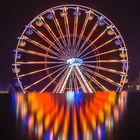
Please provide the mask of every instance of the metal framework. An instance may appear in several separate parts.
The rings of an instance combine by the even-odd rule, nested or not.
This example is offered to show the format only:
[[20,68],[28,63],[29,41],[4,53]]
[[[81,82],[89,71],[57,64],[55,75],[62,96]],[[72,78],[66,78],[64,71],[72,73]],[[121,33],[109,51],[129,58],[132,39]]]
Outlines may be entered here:
[[13,65],[13,72],[16,74],[15,83],[16,86],[25,93],[26,91],[35,90],[41,93],[45,91],[49,91],[57,93],[63,93],[68,90],[71,91],[77,91],[81,90],[86,93],[92,93],[98,90],[102,90],[106,92],[110,90],[120,91],[127,82],[128,62],[128,58],[126,46],[122,37],[120,33],[113,23],[109,19],[99,12],[91,8],[79,5],[68,4],[62,5],[51,8],[43,12],[38,15],[27,25],[19,38],[16,50],[14,50],[14,54],[15,62]]

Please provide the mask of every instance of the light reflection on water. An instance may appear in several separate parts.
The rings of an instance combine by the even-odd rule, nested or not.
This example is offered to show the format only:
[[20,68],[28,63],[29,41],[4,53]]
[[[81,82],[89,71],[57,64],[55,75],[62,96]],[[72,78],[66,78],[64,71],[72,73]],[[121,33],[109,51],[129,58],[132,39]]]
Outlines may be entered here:
[[12,110],[15,110],[18,124],[16,125],[22,124],[22,128],[25,133],[29,136],[29,140],[34,138],[36,139],[53,140],[55,139],[60,140],[69,140],[67,139],[74,140],[104,140],[110,138],[113,132],[113,130],[121,120],[124,114],[126,108],[127,98],[127,91],[120,92],[122,93],[117,94],[111,90],[108,94],[100,91],[94,94],[85,94],[79,93],[69,92],[65,94],[55,94],[45,93],[39,94],[34,92],[27,94],[18,94],[12,95]]

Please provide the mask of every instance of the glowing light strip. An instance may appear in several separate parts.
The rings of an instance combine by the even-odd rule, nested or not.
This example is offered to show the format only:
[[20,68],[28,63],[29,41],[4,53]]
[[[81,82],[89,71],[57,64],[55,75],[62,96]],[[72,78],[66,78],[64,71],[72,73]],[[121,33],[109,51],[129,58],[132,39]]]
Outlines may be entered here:
[[71,78],[71,87],[70,91],[72,91],[73,88],[75,92],[76,90],[76,89],[73,84],[73,82],[75,85],[76,83],[75,84],[74,82],[75,78],[74,80],[74,73],[72,73]]
[[[91,45],[85,48],[85,50],[84,50],[78,55],[81,56],[82,59],[84,57],[95,51],[95,50],[97,50],[101,48],[104,46],[112,42],[116,37],[114,37],[113,39],[111,39],[102,44],[100,46],[98,46],[95,49],[93,49],[87,53],[83,55],[82,55],[89,47],[93,45]],[[81,55],[82,55],[82,56]]]
[[26,90],[35,85],[46,79],[52,75],[63,69],[63,68],[67,66],[65,66],[61,67],[60,69],[58,69],[55,71],[44,77],[40,79],[28,86],[23,89]]
[[60,93],[60,88],[62,87],[62,83],[63,84],[69,70],[70,69],[67,69],[59,81],[52,93]]
[[83,63],[114,63],[123,62],[127,62],[127,60],[97,60],[95,61],[83,61]]
[[93,58],[99,56],[105,55],[110,53],[114,53],[115,52],[120,51],[120,47],[119,49],[110,50],[102,53],[99,53],[95,55],[83,58],[83,60],[90,59],[88,58]]
[[17,50],[21,52],[23,52],[29,54],[36,55],[37,56],[41,56],[47,58],[51,58],[56,60],[60,59],[58,60],[62,60],[66,61],[64,59],[53,56],[47,54],[41,53],[35,51],[27,50],[19,48]]
[[58,75],[54,77],[49,83],[49,84],[46,85],[40,92],[40,93],[44,92],[55,80],[64,72],[64,70],[68,69],[66,68],[68,67],[64,68],[61,72],[57,74]]
[[78,91],[78,84],[76,75],[74,73],[74,86],[76,91]]
[[49,67],[42,69],[33,71],[28,73],[22,74],[18,76],[19,78],[30,75],[38,73],[44,71],[55,68],[65,65],[63,64],[59,64],[61,65],[57,65],[55,66]]
[[36,46],[40,48],[53,54],[56,56],[59,56],[59,54],[55,52],[51,49],[48,47],[43,45],[36,41],[29,38],[24,35],[23,37],[27,40],[25,41],[27,41]]
[[89,92],[89,93],[93,93],[93,92],[89,86],[85,78],[81,72],[79,68],[79,67],[76,66],[76,68],[78,71],[83,81]]
[[65,64],[65,62],[57,62],[43,61],[33,61],[23,62],[20,61],[16,62],[16,65],[21,64],[19,65],[24,64],[59,64],[57,63],[63,64],[61,63]]
[[74,21],[74,26],[73,35],[74,33],[73,40],[73,47],[74,47],[76,43],[76,39],[78,26],[78,16],[75,16]]
[[65,16],[64,18],[65,28],[67,36],[68,46],[71,46],[70,33],[70,29],[69,25],[68,16]]
[[65,50],[62,45],[61,43],[55,34],[50,27],[46,22],[43,17],[41,17],[43,22],[44,27],[45,27],[50,34],[51,36],[55,41],[61,50],[63,53],[64,51],[64,53],[67,57],[68,58],[67,54],[66,54]]
[[89,86],[90,86],[94,93],[96,93],[96,91],[94,87],[93,87],[89,81],[87,81]]
[[94,72],[89,69],[85,67],[84,68],[85,70],[90,73],[101,78],[102,79],[118,87],[122,87],[121,86],[120,84],[105,76],[97,72]]
[[74,72],[76,76],[81,87],[84,93],[88,93],[88,89],[87,91],[85,84],[83,83],[83,79],[82,81],[80,74],[79,76],[78,74],[75,68],[74,67]]
[[69,80],[69,84],[68,87],[69,85],[69,90],[72,91],[72,86],[71,88],[72,84],[71,86],[72,80],[72,75],[71,73]]
[[126,75],[126,73],[125,72],[117,71],[117,70],[104,67],[91,65],[89,64],[84,64],[84,63],[81,65],[88,67],[101,70],[113,73],[122,75]]
[[86,38],[78,51],[77,54],[79,54],[81,50],[82,50],[84,46],[89,40],[89,39],[93,33],[96,29],[98,25],[97,21],[95,24]]
[[88,18],[87,15],[83,24],[83,27],[82,27],[80,35],[76,45],[76,52],[78,50],[81,40],[82,39],[87,25],[88,21]]
[[108,92],[110,91],[97,80],[92,76],[85,71],[86,70],[81,69],[86,76],[91,80],[99,87],[100,87],[103,91]]
[[73,68],[74,67],[71,67],[64,82],[60,90],[60,94],[61,93],[63,92],[67,82]]
[[41,32],[36,29],[33,25],[30,25],[33,31],[38,35],[51,46],[58,52],[61,54],[63,54],[59,48],[48,38]]
[[98,40],[103,36],[108,29],[107,27],[103,32],[92,41],[82,52],[81,51],[79,55],[78,53],[78,57],[86,50],[91,46]]
[[63,37],[61,39],[66,50],[68,51],[67,45],[63,32],[57,19],[54,13],[54,17],[53,20],[57,29],[58,33],[59,33],[60,37]]

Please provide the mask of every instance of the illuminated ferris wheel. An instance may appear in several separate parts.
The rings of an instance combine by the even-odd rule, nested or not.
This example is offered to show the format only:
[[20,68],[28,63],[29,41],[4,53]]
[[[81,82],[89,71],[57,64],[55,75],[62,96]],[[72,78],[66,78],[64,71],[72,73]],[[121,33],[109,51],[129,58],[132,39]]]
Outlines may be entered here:
[[120,33],[113,23],[109,19],[99,12],[86,6],[66,4],[50,8],[36,16],[25,28],[20,37],[16,48],[14,56],[15,60],[13,71],[16,75],[15,81],[16,80],[15,84],[18,88],[24,92],[29,91],[37,90],[41,93],[45,91],[49,91],[55,93],[63,93],[66,91],[82,91],[86,93],[93,93],[98,90],[102,90],[106,92],[110,90],[120,91],[127,82],[128,63],[128,59],[127,50],[123,39]]

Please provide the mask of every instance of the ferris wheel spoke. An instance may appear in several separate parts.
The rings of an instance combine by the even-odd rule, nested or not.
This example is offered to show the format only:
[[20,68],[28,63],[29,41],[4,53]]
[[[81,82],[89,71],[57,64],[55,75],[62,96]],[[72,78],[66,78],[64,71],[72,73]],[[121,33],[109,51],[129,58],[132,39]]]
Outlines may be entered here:
[[85,85],[86,89],[87,89],[88,93],[93,93],[93,92],[90,87],[86,79],[80,70],[79,67],[76,66],[76,69],[82,80]]
[[76,48],[76,53],[79,48],[80,44],[80,43],[82,39],[87,25],[88,21],[88,19],[87,15],[83,24],[83,26],[81,30],[81,32],[78,39],[76,46],[75,50]]
[[72,86],[71,84],[72,80],[71,82],[72,78],[72,75],[70,75],[69,82],[68,83],[68,87],[69,91],[72,91]]
[[76,76],[80,85],[82,90],[83,90],[84,93],[88,93],[88,92],[81,78],[80,79],[80,75],[79,77],[78,74],[76,70],[74,69],[75,76]]
[[62,55],[63,54],[63,50],[62,52],[50,39],[45,36],[42,32],[38,30],[32,25],[30,25],[33,31],[45,41],[58,52],[60,53],[60,51]]
[[41,17],[43,24],[46,29],[50,34],[51,36],[54,40],[61,50],[63,53],[64,51],[64,54],[68,57],[67,55],[69,54],[66,54],[65,50],[61,43],[54,32],[53,31],[50,27],[46,22],[43,17]]
[[40,79],[28,86],[23,89],[26,90],[37,84],[38,84],[42,81],[48,78],[58,72],[66,67],[67,66],[64,66],[51,73],[44,77]]
[[65,62],[61,62],[55,61],[57,62],[53,61],[52,62],[50,61],[29,61],[25,62],[21,61],[17,61],[16,64],[19,65],[17,64],[21,65],[28,64],[28,65],[41,64],[65,64]]
[[53,56],[47,54],[41,53],[35,51],[27,50],[19,48],[17,50],[21,52],[34,55],[43,57],[47,58],[51,58],[56,60],[60,59],[58,60],[66,61],[64,59]]
[[88,82],[88,83],[93,92],[96,93],[96,90],[95,89],[89,81]]
[[[74,72],[72,72],[72,76],[70,77],[72,77],[71,84],[71,92],[73,88],[75,92],[76,91],[78,90],[76,90],[77,82],[75,78]],[[74,85],[73,83],[74,81]]]
[[67,42],[69,48],[71,45],[70,33],[70,29],[69,24],[68,16],[65,16],[64,18],[65,28],[67,36],[67,40],[68,44]]
[[86,60],[87,59],[96,57],[108,54],[116,52],[121,50],[123,48],[119,48],[117,49],[111,50],[100,53],[99,53],[95,55],[83,58],[83,60]]
[[117,71],[117,70],[104,67],[100,66],[96,66],[88,64],[82,64],[83,66],[92,68],[97,69],[104,71],[107,71],[108,72],[117,74],[122,75],[126,75],[126,73],[121,71]]
[[78,57],[84,52],[91,46],[95,44],[94,43],[102,37],[111,26],[107,28],[100,33],[88,46],[83,50],[82,49],[82,53],[81,51],[79,55],[78,53]]
[[80,48],[77,53],[78,55],[81,51],[82,49],[83,51],[83,48],[85,45],[89,40],[91,36],[94,32],[96,29],[98,25],[97,21],[95,24],[86,38]]
[[94,61],[83,61],[83,63],[114,63],[127,62],[127,60],[98,60]]
[[74,75],[74,87],[77,92],[78,90],[78,83],[75,73]]
[[50,82],[51,83],[49,83],[39,92],[41,93],[45,91],[57,78],[67,69],[67,67],[65,68],[62,70],[60,70],[62,71],[58,73],[57,76],[54,77]]
[[[90,53],[92,53],[97,50],[108,44],[111,43],[114,39],[116,39],[117,37],[115,37],[105,42],[105,43],[101,44],[100,46],[98,46],[95,49],[93,49],[87,53],[86,54],[82,55],[89,47],[93,45],[90,45],[85,48],[81,53],[78,55],[81,56],[81,58],[85,57],[85,56],[89,55]],[[82,55],[82,56],[81,55]]]
[[54,66],[41,69],[37,70],[27,73],[19,75],[17,76],[20,78],[30,75],[34,74],[48,70],[59,67],[64,65],[66,64],[59,64],[61,65],[56,65]]
[[75,16],[74,20],[74,24],[73,37],[73,48],[75,46],[76,42],[77,33],[78,25],[78,16]]
[[66,86],[66,84],[70,75],[72,71],[73,67],[71,67],[68,72],[64,82],[60,90],[60,93],[64,93],[63,92]]
[[[81,86],[81,87],[85,93],[93,93],[93,92],[96,92],[96,90],[94,88],[91,84],[87,79],[85,79],[84,75],[80,72],[81,73],[81,77],[83,77],[82,79],[84,80],[81,80],[80,77],[78,75],[79,72],[78,73],[75,71],[75,76],[77,76],[75,77],[76,82],[75,83],[77,84],[77,87],[74,88],[78,91],[78,83],[77,83],[77,79],[78,79],[78,81]],[[87,83],[86,85],[85,83]],[[87,87],[85,88],[85,87]],[[76,77],[77,77],[77,78]],[[84,78],[84,79],[83,78]],[[83,81],[83,82],[82,82]],[[75,85],[75,84],[74,84]],[[88,89],[88,90],[87,90]]]
[[54,55],[59,57],[61,55],[57,53],[48,47],[45,46],[36,41],[29,38],[25,36],[22,36],[26,39],[25,40],[34,45],[40,48],[53,54],[54,54]]
[[88,73],[87,72],[86,70],[81,69],[86,76],[87,77],[94,83],[101,89],[106,92],[109,92],[109,90],[96,79]]
[[113,85],[118,86],[116,87],[121,87],[121,84],[120,84],[109,78],[97,72],[94,72],[89,69],[90,68],[84,67],[83,67],[85,70],[94,75],[102,79],[103,80],[107,81],[108,82]]
[[52,93],[60,93],[60,89],[62,86],[62,85],[64,82],[68,73],[69,69],[70,68],[68,68],[63,75],[54,89]]
[[[75,92],[76,90],[76,89],[74,85],[73,86],[73,81],[75,81],[74,74],[74,72],[72,72],[71,77],[71,85],[70,83],[71,87],[70,85],[70,91],[74,90]],[[76,84],[76,83],[75,82],[75,84]]]
[[59,23],[54,13],[54,17],[53,20],[57,29],[58,33],[59,33],[60,37],[63,37],[61,39],[63,43],[65,49],[69,52],[69,49],[66,42],[65,37]]

